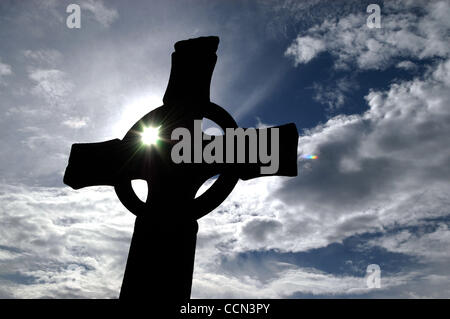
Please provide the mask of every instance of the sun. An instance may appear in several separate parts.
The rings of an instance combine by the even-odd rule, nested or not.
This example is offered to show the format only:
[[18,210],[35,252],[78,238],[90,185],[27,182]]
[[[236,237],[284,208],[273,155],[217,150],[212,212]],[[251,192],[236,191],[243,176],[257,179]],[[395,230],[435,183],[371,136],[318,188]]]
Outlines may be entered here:
[[148,145],[156,144],[159,139],[159,128],[161,127],[144,127],[144,128],[141,134],[140,132],[141,138],[141,140],[143,144]]

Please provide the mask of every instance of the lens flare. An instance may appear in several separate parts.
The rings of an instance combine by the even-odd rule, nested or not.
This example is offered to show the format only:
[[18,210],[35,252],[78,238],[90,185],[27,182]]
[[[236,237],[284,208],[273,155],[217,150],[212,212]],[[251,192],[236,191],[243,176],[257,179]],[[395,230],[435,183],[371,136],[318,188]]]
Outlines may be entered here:
[[144,127],[143,132],[139,134],[141,135],[141,140],[143,144],[148,145],[156,144],[159,139],[159,128],[161,127]]
[[303,155],[302,157],[305,159],[316,159],[319,157],[316,155]]

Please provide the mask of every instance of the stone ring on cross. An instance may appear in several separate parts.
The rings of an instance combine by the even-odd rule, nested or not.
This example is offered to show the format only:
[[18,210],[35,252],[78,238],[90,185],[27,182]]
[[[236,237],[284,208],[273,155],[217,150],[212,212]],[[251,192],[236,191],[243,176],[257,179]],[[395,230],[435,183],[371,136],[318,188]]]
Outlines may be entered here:
[[[191,176],[191,184],[189,188],[194,188],[191,192],[191,201],[184,204],[189,206],[190,218],[199,219],[219,206],[227,197],[231,192],[239,180],[239,175],[225,172],[219,175],[215,182],[202,194],[195,198],[192,197],[193,191],[197,191],[200,183],[212,177],[213,171],[213,166],[206,170],[204,165],[194,165],[195,176]],[[152,190],[163,182],[156,176],[162,176],[161,172],[155,174],[154,170],[148,169],[139,177],[147,181],[147,187],[148,193],[146,202],[141,201],[135,193],[131,184],[131,179],[125,180],[121,180],[114,186],[116,194],[121,202],[128,210],[136,215],[144,214],[151,212]],[[138,148],[142,137],[143,128],[156,127],[159,133],[158,140],[155,144],[161,144],[170,140],[164,137],[166,122],[171,120],[171,116],[167,114],[172,109],[163,105],[148,114],[135,123],[125,136],[123,140]],[[226,128],[237,128],[238,126],[232,116],[224,109],[215,103],[209,102],[200,107],[200,117],[196,117],[197,120],[204,118],[208,119],[216,123],[225,132]],[[173,171],[165,173],[164,178],[168,179],[171,174],[174,183],[179,178],[186,174],[186,168],[180,167],[184,172],[177,172],[176,168],[166,164],[158,170],[169,169]],[[153,148],[149,147],[149,151],[158,152],[163,147],[160,145],[155,145]],[[154,159],[155,154],[147,154],[147,161],[150,162]],[[202,132],[202,141],[204,138],[205,133]],[[185,184],[185,192],[188,192],[187,188]]]

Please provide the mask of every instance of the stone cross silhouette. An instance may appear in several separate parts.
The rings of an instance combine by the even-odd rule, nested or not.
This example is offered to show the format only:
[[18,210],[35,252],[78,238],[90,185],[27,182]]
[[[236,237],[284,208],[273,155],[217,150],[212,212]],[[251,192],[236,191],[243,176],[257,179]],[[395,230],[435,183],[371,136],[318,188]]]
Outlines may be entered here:
[[[267,161],[262,159],[248,160],[256,147],[265,148],[263,144],[251,145],[251,135],[243,137],[250,142],[245,147],[245,156],[238,155],[237,141],[231,149],[226,149],[222,155],[228,159],[242,156],[236,162],[220,160],[210,162],[196,158],[191,162],[175,163],[171,155],[176,143],[173,133],[176,128],[184,128],[194,136],[193,153],[197,154],[208,147],[202,142],[217,138],[198,131],[195,123],[204,118],[212,120],[225,131],[239,128],[228,112],[210,101],[210,83],[217,58],[216,53],[219,42],[219,37],[203,37],[176,42],[172,58],[172,66],[168,86],[163,99],[164,105],[152,111],[139,120],[128,132],[122,140],[116,139],[99,143],[73,144],[63,182],[75,189],[98,185],[109,185],[114,187],[117,195],[126,208],[137,216],[119,299],[139,300],[154,299],[182,301],[190,298],[196,242],[198,227],[197,220],[219,206],[231,192],[240,178],[244,180],[268,175],[297,176],[297,152],[298,134],[295,124],[291,123],[277,127],[279,160],[278,171],[263,175],[260,167],[267,166]],[[146,202],[141,201],[133,191],[130,181],[140,178],[148,182],[148,193]],[[143,130],[147,127],[158,128],[159,138],[155,145],[146,145],[142,143]],[[219,175],[209,189],[199,196],[195,197],[198,190],[205,181]],[[257,140],[261,143],[263,135],[270,135],[270,129],[257,129]],[[278,151],[270,144],[265,149],[266,153]],[[223,144],[230,145],[230,137],[224,136]],[[180,155],[188,157],[190,150],[185,148]],[[217,149],[211,155],[219,155]]]

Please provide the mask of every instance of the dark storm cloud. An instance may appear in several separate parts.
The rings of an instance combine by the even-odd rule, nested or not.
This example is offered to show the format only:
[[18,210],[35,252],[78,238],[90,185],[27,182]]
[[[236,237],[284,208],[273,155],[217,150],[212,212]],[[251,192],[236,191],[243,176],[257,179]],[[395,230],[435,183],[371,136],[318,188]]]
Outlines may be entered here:
[[242,228],[243,235],[248,237],[248,239],[253,241],[262,242],[268,240],[272,233],[276,232],[281,230],[282,225],[279,221],[275,220],[263,219],[253,219],[244,224]]

